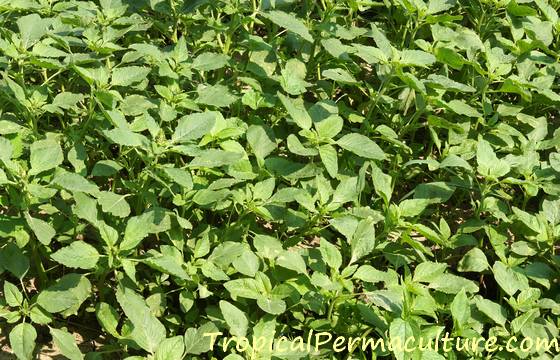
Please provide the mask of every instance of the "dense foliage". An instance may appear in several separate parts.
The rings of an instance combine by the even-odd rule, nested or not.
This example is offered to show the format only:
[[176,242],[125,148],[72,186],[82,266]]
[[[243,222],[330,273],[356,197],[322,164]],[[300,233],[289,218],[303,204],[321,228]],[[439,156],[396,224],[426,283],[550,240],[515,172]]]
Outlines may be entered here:
[[[512,337],[559,338],[560,308],[558,240],[560,236],[560,25],[558,0],[173,0],[118,1],[0,0],[0,301],[1,331],[17,359],[32,359],[48,345],[70,359],[93,358],[211,359],[390,358],[402,359],[559,358],[554,349],[507,352],[503,347],[490,354],[483,348],[448,352],[353,349],[335,354],[331,343],[313,353],[244,347],[239,353],[232,343],[224,352],[222,339],[213,348],[204,333],[217,332],[251,339],[308,336],[311,331],[347,337],[396,338],[402,336],[433,338],[440,331],[457,337],[496,336],[501,346]],[[94,346],[79,344],[74,337],[85,332],[96,339]]]

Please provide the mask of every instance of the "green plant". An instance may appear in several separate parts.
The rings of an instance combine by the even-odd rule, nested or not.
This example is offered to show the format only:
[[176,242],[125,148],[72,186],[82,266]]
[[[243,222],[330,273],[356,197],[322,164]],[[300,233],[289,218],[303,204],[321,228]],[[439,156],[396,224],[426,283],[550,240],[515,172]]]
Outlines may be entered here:
[[[395,359],[558,358],[553,349],[517,351],[474,349],[406,352],[356,347],[335,353],[329,344],[310,355],[307,351],[275,352],[249,346],[240,351],[220,340],[214,347],[206,334],[216,332],[252,339],[309,336],[311,332],[330,332],[334,336],[433,339],[439,331],[458,337],[495,336],[501,347],[513,336],[558,339],[560,309],[558,244],[560,232],[559,2],[542,0],[384,0],[227,0],[74,1],[0,0],[0,263],[2,328],[17,359],[33,359],[50,340],[66,358],[237,359],[306,358]],[[77,346],[72,333],[85,329],[102,335],[104,341],[92,351]]]

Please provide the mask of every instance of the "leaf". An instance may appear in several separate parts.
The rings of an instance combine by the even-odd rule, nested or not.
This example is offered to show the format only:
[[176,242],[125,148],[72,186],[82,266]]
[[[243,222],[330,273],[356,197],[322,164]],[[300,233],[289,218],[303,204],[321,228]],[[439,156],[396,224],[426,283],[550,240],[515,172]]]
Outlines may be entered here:
[[477,142],[477,148],[476,157],[478,165],[477,170],[481,175],[486,176],[491,176],[497,178],[506,175],[510,171],[510,167],[508,163],[501,159],[498,159],[492,148],[488,142],[482,139]]
[[302,256],[298,253],[296,251],[286,250],[279,255],[276,260],[277,265],[281,266],[288,269],[295,271],[301,274],[307,274],[307,267],[305,262]]
[[83,355],[76,344],[75,340],[73,335],[64,330],[53,328],[49,328],[52,337],[55,345],[62,355],[71,360],[80,360],[85,359]]
[[91,194],[95,194],[99,191],[97,186],[90,182],[80,175],[76,173],[62,172],[55,176],[55,177],[52,181],[53,184],[61,187],[66,190],[73,192],[81,192]]
[[30,266],[28,257],[25,256],[20,248],[14,243],[10,242],[0,249],[0,269],[5,269],[14,275],[17,279],[22,279],[29,270]]
[[110,305],[104,302],[99,302],[96,307],[96,316],[102,328],[110,334],[118,338],[120,336],[117,331],[117,328],[119,324],[119,315],[115,309]]
[[60,146],[55,140],[41,140],[33,143],[30,147],[30,158],[31,168],[28,175],[36,175],[40,173],[54,168],[62,164],[64,158],[62,150]]
[[428,9],[427,14],[431,15],[434,14],[449,10],[449,9],[453,8],[456,4],[456,0],[429,0],[428,3]]
[[116,292],[116,297],[118,302],[125,314],[131,322],[133,326],[132,331],[129,336],[139,346],[143,349],[151,353],[155,352],[158,346],[166,337],[166,330],[164,326],[151,312],[144,299],[132,290],[125,287],[119,286]]
[[313,38],[305,24],[299,19],[293,15],[282,11],[277,10],[273,10],[266,13],[261,13],[264,17],[281,27],[285,28],[294,33],[298,35],[305,40],[309,42],[313,42]]
[[233,298],[240,297],[258,300],[261,296],[261,290],[255,279],[251,278],[243,278],[229,281],[223,284],[227,291],[228,290]]
[[32,360],[34,351],[36,344],[37,334],[35,328],[31,325],[27,323],[20,323],[13,328],[10,332],[9,337],[11,349],[14,355],[20,360]]
[[99,160],[94,166],[91,172],[91,176],[109,177],[118,173],[123,167],[115,161],[111,160]]
[[[414,332],[412,326],[407,322],[402,319],[398,318],[391,322],[389,329],[389,333],[390,341],[395,344],[402,344],[402,346],[395,346],[393,352],[397,360],[401,360],[405,359],[405,352],[404,345],[409,338],[414,338]],[[409,341],[409,346],[411,346],[410,343]]]
[[191,328],[187,329],[184,336],[185,350],[187,354],[199,355],[203,353],[207,352],[211,350],[211,338],[210,334],[219,332],[216,326],[211,322],[207,322],[201,326],[197,329]]
[[76,313],[81,304],[89,297],[91,290],[91,284],[87,277],[80,274],[71,273],[63,276],[57,280],[55,284],[40,292],[37,298],[37,303],[47,311],[53,313],[58,313],[71,314]]
[[334,244],[332,244],[323,238],[320,243],[320,247],[319,249],[321,253],[323,259],[325,263],[335,270],[338,270],[342,264],[342,257],[339,251]]
[[209,133],[214,126],[217,119],[224,119],[220,113],[211,111],[207,111],[208,112],[190,114],[182,117],[179,121],[171,140],[175,143],[181,143],[199,139],[200,138]]
[[467,323],[470,320],[471,316],[469,301],[467,297],[466,293],[463,288],[459,293],[456,294],[450,306],[451,313],[453,317],[455,323],[458,329],[462,329]]
[[189,164],[190,167],[205,167],[212,168],[235,164],[243,157],[243,154],[238,152],[234,152],[215,149],[208,149],[200,151],[199,155],[194,158]]
[[200,71],[209,71],[216,70],[222,68],[228,64],[229,57],[223,54],[214,53],[208,52],[204,52],[196,57],[193,62],[192,67]]
[[477,90],[471,86],[460,83],[441,75],[431,74],[428,77],[429,82],[427,83],[435,87],[443,89],[449,91],[449,90],[453,91],[464,92],[474,92]]
[[182,267],[182,262],[177,259],[176,257],[168,255],[154,255],[154,256],[144,259],[143,262],[155,269],[163,273],[166,273],[177,277],[184,280],[188,280],[191,278]]
[[171,226],[169,215],[161,208],[155,208],[145,212],[144,214],[129,218],[125,230],[123,240],[119,246],[120,251],[127,251],[136,248],[141,241],[148,235],[157,233],[169,230]]
[[28,49],[36,43],[48,32],[48,28],[51,23],[51,19],[42,19],[39,15],[35,14],[30,14],[25,16],[19,17],[17,21],[17,25],[21,36],[22,46],[24,49]]
[[261,257],[271,259],[275,259],[278,255],[284,251],[281,242],[276,238],[271,236],[258,234],[254,236],[253,245],[257,251],[257,254]]
[[102,209],[105,213],[109,213],[121,218],[127,217],[130,213],[130,207],[126,200],[127,195],[121,195],[108,191],[101,191],[97,196],[98,203],[101,205]]
[[410,66],[427,67],[433,64],[436,60],[435,56],[429,53],[419,50],[411,50],[405,49],[400,52],[400,58],[399,63],[404,66]]
[[103,133],[110,141],[116,144],[124,146],[137,147],[148,147],[149,141],[145,136],[133,132],[127,128],[115,128],[110,130],[104,130]]
[[447,105],[451,110],[457,114],[466,116],[471,117],[481,117],[482,115],[478,110],[469,105],[462,101],[458,100],[451,100]]
[[170,338],[164,339],[158,346],[155,355],[154,360],[180,360],[184,358],[185,346],[183,336],[175,336]]
[[356,261],[372,252],[375,247],[375,230],[373,221],[369,219],[366,219],[359,222],[350,242],[351,248],[351,257],[350,264]]
[[448,265],[444,263],[422,262],[417,265],[414,273],[413,280],[415,282],[425,282],[429,283],[440,277],[445,271]]
[[19,307],[23,302],[23,295],[15,285],[6,280],[4,282],[4,297],[6,301],[7,304],[12,307]]
[[100,256],[97,250],[92,246],[83,241],[74,241],[68,246],[62,248],[51,255],[51,258],[67,267],[85,269],[91,269],[95,267],[98,261]]
[[473,248],[463,256],[463,258],[459,261],[458,266],[458,271],[465,272],[481,272],[489,268],[489,265],[486,256],[483,251],[478,248]]
[[305,81],[306,73],[306,67],[304,63],[297,59],[291,59],[286,62],[285,67],[281,71],[280,83],[284,91],[291,95],[300,95],[306,92],[306,88],[310,86],[311,84]]
[[230,303],[224,300],[219,301],[219,306],[223,316],[229,328],[230,334],[235,336],[242,337],[246,336],[248,328],[248,320],[243,311],[240,310],[236,307]]
[[150,68],[138,66],[126,66],[122,67],[118,67],[113,69],[111,79],[111,84],[115,86],[128,86],[137,83],[146,79],[151,70]]
[[372,163],[371,166],[371,176],[376,193],[381,196],[387,206],[389,204],[392,194],[392,180],[391,176],[383,173],[376,165]]
[[288,113],[292,119],[300,128],[305,129],[310,129],[312,124],[312,120],[310,116],[305,108],[303,100],[300,98],[293,99],[284,95],[281,93],[277,93],[277,95],[281,101]]
[[257,299],[257,303],[260,309],[270,314],[276,315],[280,315],[286,311],[286,303],[282,300],[278,299],[274,299],[262,296]]
[[357,133],[350,133],[337,140],[337,144],[346,150],[350,151],[359,156],[370,159],[377,160],[384,160],[386,156],[382,149],[374,142],[365,136]]
[[505,326],[507,319],[507,313],[504,308],[500,305],[490,300],[482,298],[478,298],[475,302],[477,308],[497,324],[501,326]]
[[201,86],[197,89],[198,97],[196,100],[196,102],[201,104],[218,107],[226,107],[232,104],[237,101],[237,97],[230,93],[228,87],[221,85],[204,85],[206,86]]
[[347,84],[356,84],[357,80],[350,73],[343,69],[339,68],[334,68],[336,69],[329,69],[325,70],[322,72],[322,76],[326,78],[340,83]]
[[494,278],[499,285],[508,295],[513,296],[518,290],[522,290],[528,288],[528,282],[526,277],[520,273],[505,265],[502,262],[498,261],[494,263],[492,270],[494,274]]
[[253,152],[258,159],[263,159],[277,148],[275,137],[272,129],[267,126],[259,125],[251,125],[247,130],[246,136],[248,144],[250,145]]
[[26,211],[25,218],[28,225],[33,231],[37,238],[41,243],[45,245],[49,245],[52,239],[56,233],[55,229],[48,223],[43,220],[36,218],[31,217]]
[[319,154],[322,162],[330,176],[334,178],[338,175],[338,161],[336,149],[332,146],[328,144],[324,144],[319,147]]

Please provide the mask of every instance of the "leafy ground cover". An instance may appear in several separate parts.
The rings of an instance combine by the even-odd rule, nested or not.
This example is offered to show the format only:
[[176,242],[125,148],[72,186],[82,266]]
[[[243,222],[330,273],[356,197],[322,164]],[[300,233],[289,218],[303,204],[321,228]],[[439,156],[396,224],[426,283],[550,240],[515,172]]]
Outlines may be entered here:
[[[68,359],[304,359],[481,359],[559,359],[555,348],[507,351],[503,346],[513,336],[553,340],[559,337],[560,304],[558,240],[560,235],[559,1],[538,0],[319,0],[198,0],[102,1],[0,0],[0,225],[1,331],[17,359],[33,359],[47,343]],[[356,348],[335,353],[331,342],[312,355],[299,349],[272,352],[267,347],[212,344],[203,334],[220,331],[227,337],[308,339],[310,332],[328,332],[333,336],[393,339],[410,336],[429,339],[443,332],[457,337],[496,336],[498,346],[491,352],[478,347],[448,351]],[[96,336],[95,343],[78,347],[73,334],[84,330]]]

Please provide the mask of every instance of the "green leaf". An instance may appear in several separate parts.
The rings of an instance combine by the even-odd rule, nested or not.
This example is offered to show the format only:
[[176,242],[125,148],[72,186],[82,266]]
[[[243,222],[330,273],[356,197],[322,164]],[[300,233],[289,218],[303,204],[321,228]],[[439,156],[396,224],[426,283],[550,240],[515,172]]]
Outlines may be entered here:
[[101,205],[102,209],[105,213],[109,213],[115,216],[123,218],[127,217],[131,211],[130,207],[126,200],[127,195],[119,195],[109,191],[101,191],[97,196],[98,203]]
[[[397,360],[401,360],[405,359],[405,352],[404,345],[409,338],[414,338],[414,331],[410,323],[407,322],[399,318],[394,319],[389,326],[389,333],[390,341],[395,344],[401,344],[401,346],[395,346],[393,352]],[[415,340],[411,345],[409,341],[409,347],[414,345]]]
[[133,132],[127,128],[115,128],[110,130],[104,130],[103,133],[110,141],[116,144],[124,146],[137,147],[147,147],[150,141],[144,136],[140,134]]
[[344,149],[350,151],[359,156],[370,159],[377,160],[383,160],[387,157],[383,151],[377,144],[367,137],[358,133],[350,133],[337,140],[337,144]]
[[161,208],[154,208],[141,215],[129,218],[125,230],[123,240],[119,246],[120,251],[127,251],[136,248],[141,241],[148,235],[166,231],[171,227],[170,218],[166,211]]
[[277,257],[281,253],[284,251],[281,242],[276,238],[271,236],[258,234],[254,235],[253,244],[259,256],[264,258],[273,259]]
[[182,262],[174,256],[154,254],[155,255],[145,259],[142,261],[149,266],[163,273],[166,273],[177,277],[184,280],[188,280],[191,278],[182,267]]
[[76,344],[75,340],[73,335],[68,332],[64,330],[54,328],[50,328],[50,332],[53,339],[55,345],[62,355],[71,360],[80,360],[85,359],[83,355]]
[[489,177],[489,176],[497,178],[506,175],[510,171],[510,167],[508,163],[502,159],[498,159],[494,151],[489,143],[482,139],[477,142],[477,148],[476,157],[478,165],[477,170],[481,175]]
[[492,269],[494,274],[495,280],[499,285],[508,295],[513,296],[518,290],[522,290],[528,288],[528,282],[526,277],[522,274],[507,266],[501,262],[497,260],[494,264]]
[[462,272],[481,272],[489,268],[489,265],[486,256],[483,251],[478,248],[473,248],[463,256],[463,258],[459,261],[458,266],[458,270]]
[[458,329],[462,329],[467,323],[470,320],[471,316],[469,300],[464,289],[463,288],[460,292],[455,295],[454,299],[450,305],[450,309],[455,323]]
[[100,256],[97,250],[92,246],[83,241],[74,241],[68,246],[62,248],[51,255],[51,258],[69,268],[91,269],[95,267],[98,261]]
[[358,260],[372,252],[375,247],[376,240],[375,237],[375,230],[373,221],[369,219],[366,219],[359,222],[350,242],[351,248],[351,257],[350,264]]
[[75,314],[81,305],[89,296],[91,292],[91,282],[83,275],[74,273],[70,273],[59,278],[55,284],[40,292],[37,298],[37,303],[46,310],[52,313]]
[[310,86],[311,84],[305,81],[306,73],[306,67],[304,63],[297,59],[291,59],[286,62],[285,67],[281,71],[280,83],[284,91],[291,95],[297,96],[302,94],[306,92],[306,88]]
[[210,334],[219,332],[216,326],[212,322],[208,322],[197,328],[199,329],[191,328],[187,329],[184,336],[185,350],[187,354],[191,354],[198,355],[205,353],[211,350],[211,338]]
[[305,40],[309,42],[313,42],[313,38],[305,24],[299,19],[293,15],[282,11],[277,10],[273,10],[266,13],[261,13],[264,17],[281,27],[285,28],[294,33],[298,35]]
[[350,73],[343,69],[339,68],[334,68],[336,69],[329,69],[325,70],[322,72],[322,76],[328,79],[344,84],[356,84],[357,80]]
[[128,86],[137,83],[146,79],[151,70],[152,69],[144,67],[136,66],[126,66],[124,67],[120,67],[113,69],[111,79],[111,84],[115,86]]
[[0,269],[5,269],[12,273],[16,278],[21,279],[26,275],[29,270],[30,266],[29,262],[29,258],[25,256],[20,248],[14,243],[10,242],[0,249]]
[[286,311],[286,304],[283,300],[270,298],[264,296],[260,296],[257,300],[257,304],[259,308],[266,312],[270,314],[276,315],[280,315]]
[[404,66],[409,66],[428,67],[433,64],[436,60],[435,56],[429,53],[419,50],[409,50],[408,49],[400,51],[400,58],[399,63]]
[[292,119],[300,128],[305,129],[310,129],[312,124],[312,120],[310,116],[305,107],[303,100],[300,98],[293,99],[284,95],[281,93],[277,93],[277,95],[281,101],[288,113]]
[[14,355],[20,360],[32,360],[34,351],[36,344],[37,334],[35,328],[31,325],[27,323],[20,323],[13,328],[10,333],[9,337],[11,349]]
[[197,88],[198,97],[196,100],[196,102],[201,104],[218,107],[226,107],[232,104],[237,101],[237,97],[231,94],[227,86],[221,85],[202,85]]
[[19,307],[23,302],[23,295],[15,285],[6,280],[4,282],[4,297],[6,301],[7,304],[12,307]]
[[230,303],[224,300],[219,302],[219,306],[222,314],[229,328],[230,334],[235,336],[242,337],[246,336],[248,328],[248,320],[243,311],[242,311]]
[[460,83],[452,80],[445,76],[433,74],[428,75],[428,85],[431,85],[435,87],[443,89],[447,91],[468,92],[474,92],[477,90],[471,86]]
[[229,281],[223,284],[227,291],[228,290],[233,298],[240,297],[258,300],[261,296],[261,289],[255,279],[251,278],[243,278]]
[[40,173],[57,167],[63,162],[64,156],[61,148],[57,141],[46,139],[48,140],[41,140],[33,143],[30,147],[30,158],[31,168],[28,175],[36,175]]
[[123,286],[119,286],[116,292],[116,297],[118,302],[125,314],[132,323],[133,328],[129,336],[134,342],[143,349],[151,353],[155,352],[158,346],[166,337],[166,330],[164,326],[151,312],[144,299],[132,290]]
[[275,137],[272,129],[267,126],[259,125],[251,125],[247,130],[246,136],[248,144],[250,145],[253,152],[258,159],[263,159],[277,148]]
[[477,308],[497,324],[504,327],[507,320],[507,313],[504,308],[500,305],[490,300],[482,298],[478,298],[475,302]]
[[55,176],[52,182],[55,185],[59,186],[64,189],[73,192],[81,192],[91,194],[97,194],[99,190],[97,186],[87,180],[79,174],[64,171]]
[[24,16],[17,18],[17,24],[21,38],[22,46],[24,49],[28,49],[36,43],[46,34],[51,23],[51,19],[44,19],[39,16],[40,15],[34,14]]
[[471,117],[481,117],[482,115],[480,112],[471,106],[460,100],[451,100],[447,105],[451,110],[457,114],[466,116]]
[[327,171],[331,177],[336,178],[338,171],[338,159],[336,150],[333,146],[328,144],[324,144],[319,147],[319,153],[321,160]]
[[192,67],[200,71],[209,71],[216,70],[222,68],[228,64],[229,57],[223,54],[214,53],[210,52],[204,52],[196,57],[193,62]]
[[276,260],[277,265],[281,266],[288,269],[295,271],[301,274],[307,274],[306,268],[307,268],[306,264],[303,258],[300,254],[295,251],[291,250],[286,250],[279,255]]
[[189,164],[189,166],[194,167],[203,167],[214,168],[237,163],[243,156],[243,154],[238,152],[234,152],[215,149],[209,149],[200,151],[199,155],[194,158]]
[[183,336],[175,336],[170,338],[164,339],[158,346],[155,355],[154,360],[180,360],[184,358],[185,346]]
[[120,336],[117,331],[117,329],[119,322],[119,315],[113,307],[107,303],[103,302],[99,302],[96,307],[96,316],[99,322],[103,329],[113,336],[119,338]]
[[175,143],[181,143],[199,139],[200,138],[209,133],[216,123],[217,119],[224,119],[220,113],[212,111],[206,111],[208,112],[190,114],[179,119],[177,127],[176,127],[171,140]]
[[325,263],[335,270],[338,270],[342,264],[342,257],[339,251],[334,244],[332,244],[325,239],[321,239],[320,243],[320,247],[319,249],[321,253],[323,259]]
[[448,265],[444,263],[423,262],[418,264],[414,272],[413,281],[418,282],[424,282],[429,283],[440,277],[445,271]]
[[56,234],[55,229],[48,223],[43,220],[36,218],[31,217],[26,211],[25,218],[28,225],[33,231],[37,238],[41,243],[45,245],[49,245],[52,239]]

